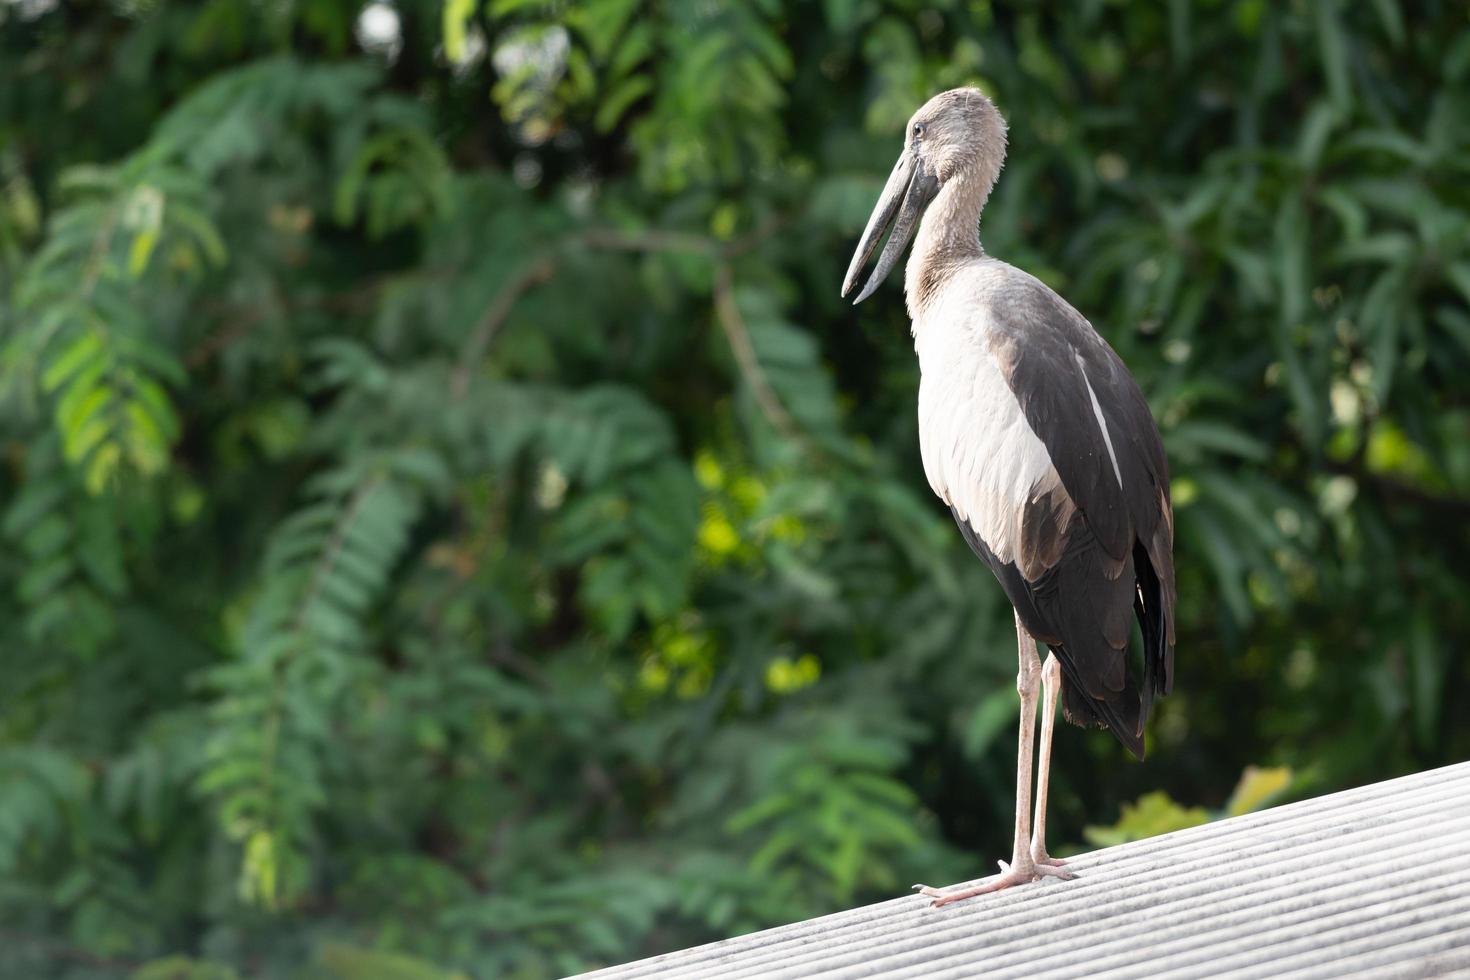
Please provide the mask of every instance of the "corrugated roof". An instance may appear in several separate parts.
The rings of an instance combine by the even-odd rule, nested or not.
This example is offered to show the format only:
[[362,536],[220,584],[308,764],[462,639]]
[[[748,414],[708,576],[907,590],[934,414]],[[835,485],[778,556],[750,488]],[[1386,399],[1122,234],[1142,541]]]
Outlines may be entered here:
[[935,909],[921,896],[913,895],[587,974],[595,978],[878,977],[1151,977],[1414,977],[1470,975],[1470,762],[1456,765],[1069,858],[1077,880],[1048,879]]

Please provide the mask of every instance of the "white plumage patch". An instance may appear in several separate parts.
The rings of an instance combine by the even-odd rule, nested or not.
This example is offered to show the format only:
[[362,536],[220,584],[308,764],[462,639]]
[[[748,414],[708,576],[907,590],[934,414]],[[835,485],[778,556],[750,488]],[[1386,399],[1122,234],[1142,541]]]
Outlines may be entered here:
[[1025,504],[1056,489],[1061,482],[1042,441],[1034,434],[985,341],[987,326],[983,304],[947,303],[927,313],[914,332],[921,371],[919,410],[920,446],[925,472],[932,489],[966,521],[1001,562],[1014,561],[1021,537]]
[[1118,486],[1122,489],[1123,483],[1117,457],[1110,436],[1103,412],[1095,393],[1087,376],[1083,360],[1080,354],[1074,351],[1075,358],[1090,400],[1091,407],[1099,426]]

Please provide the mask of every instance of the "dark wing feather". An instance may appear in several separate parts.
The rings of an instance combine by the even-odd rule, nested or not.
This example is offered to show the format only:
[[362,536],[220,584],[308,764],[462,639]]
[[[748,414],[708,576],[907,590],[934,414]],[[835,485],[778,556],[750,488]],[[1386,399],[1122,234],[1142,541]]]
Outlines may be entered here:
[[[1066,555],[1034,581],[1027,579],[1013,562],[1001,562],[969,524],[955,513],[956,523],[973,552],[990,566],[1029,633],[1055,651],[1064,673],[1063,707],[1066,720],[1085,727],[1107,727],[1134,756],[1143,758],[1142,724],[1147,712],[1138,692],[1126,677],[1126,653],[1131,575],[1121,574],[1112,579],[1101,573],[1102,554],[1080,516],[1074,518],[1075,526],[1063,539],[1068,545]],[[1101,614],[1110,620],[1101,626],[1092,617]],[[1121,621],[1114,610],[1123,610]]]
[[[1172,689],[1175,594],[1167,462],[1155,422],[1138,387],[1119,357],[1081,316],[1052,291],[1030,276],[1016,275],[993,306],[1000,324],[990,333],[992,351],[1033,432],[1040,438],[1076,511],[1063,526],[1047,526],[1044,509],[1034,521],[1036,540],[1026,542],[1039,553],[1062,556],[1035,575],[1036,568],[997,567],[994,557],[975,549],[993,567],[1027,628],[1056,651],[1066,677],[1064,708],[1070,721],[1107,726],[1135,755],[1142,756],[1142,731],[1154,697]],[[1135,616],[1145,639],[1142,678],[1127,675],[1127,643]],[[1114,451],[1110,457],[1097,418],[1101,410]],[[1045,508],[1043,498],[1032,501],[1023,517],[1024,529],[1032,508]]]

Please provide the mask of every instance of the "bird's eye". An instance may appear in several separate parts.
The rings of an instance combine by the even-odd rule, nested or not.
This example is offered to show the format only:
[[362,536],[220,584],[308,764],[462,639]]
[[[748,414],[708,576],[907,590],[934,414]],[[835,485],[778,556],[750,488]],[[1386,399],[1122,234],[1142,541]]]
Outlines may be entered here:
[[925,129],[924,125],[921,123],[914,123],[912,130],[912,135],[916,138],[920,138],[924,135]]

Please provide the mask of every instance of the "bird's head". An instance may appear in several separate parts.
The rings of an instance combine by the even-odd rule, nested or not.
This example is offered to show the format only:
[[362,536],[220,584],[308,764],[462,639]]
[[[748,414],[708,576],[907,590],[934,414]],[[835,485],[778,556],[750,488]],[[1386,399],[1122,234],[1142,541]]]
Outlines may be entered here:
[[957,88],[934,96],[910,118],[905,130],[905,146],[872,213],[848,269],[842,291],[844,298],[854,289],[861,272],[887,229],[893,228],[875,269],[854,302],[859,303],[870,296],[890,271],[912,237],[925,210],[946,186],[964,181],[982,203],[998,175],[1005,156],[1006,123],[992,102],[976,88]]

